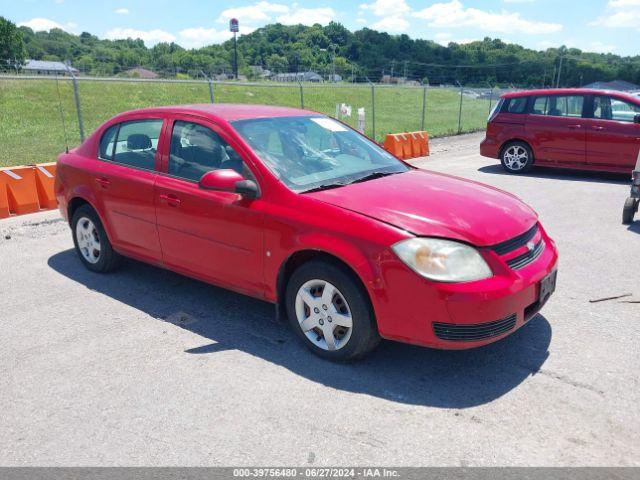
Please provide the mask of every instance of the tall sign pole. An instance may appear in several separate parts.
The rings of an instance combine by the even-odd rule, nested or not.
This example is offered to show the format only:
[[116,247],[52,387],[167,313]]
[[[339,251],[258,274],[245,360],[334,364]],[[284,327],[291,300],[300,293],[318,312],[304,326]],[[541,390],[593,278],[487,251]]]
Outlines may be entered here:
[[237,18],[231,18],[229,24],[230,30],[233,34],[234,50],[234,76],[237,81],[238,78],[238,66],[237,43],[237,34],[239,30],[239,23]]

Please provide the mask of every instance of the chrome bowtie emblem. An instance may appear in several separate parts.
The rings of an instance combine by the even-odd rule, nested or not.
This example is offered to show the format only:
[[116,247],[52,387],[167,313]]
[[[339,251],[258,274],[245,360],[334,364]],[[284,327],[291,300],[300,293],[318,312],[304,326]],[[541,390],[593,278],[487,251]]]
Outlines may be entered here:
[[527,248],[529,252],[533,252],[533,251],[535,248],[535,244],[532,242],[528,242],[526,245]]

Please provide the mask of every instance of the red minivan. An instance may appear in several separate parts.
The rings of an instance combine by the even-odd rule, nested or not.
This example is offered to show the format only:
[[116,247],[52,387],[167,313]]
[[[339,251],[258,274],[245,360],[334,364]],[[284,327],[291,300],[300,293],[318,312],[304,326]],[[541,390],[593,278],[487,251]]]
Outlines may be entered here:
[[640,147],[640,98],[627,93],[589,89],[546,89],[514,92],[503,95],[492,111],[488,120],[486,135],[480,146],[480,155],[500,159],[505,170],[511,173],[523,173],[535,165],[626,173],[633,170]]

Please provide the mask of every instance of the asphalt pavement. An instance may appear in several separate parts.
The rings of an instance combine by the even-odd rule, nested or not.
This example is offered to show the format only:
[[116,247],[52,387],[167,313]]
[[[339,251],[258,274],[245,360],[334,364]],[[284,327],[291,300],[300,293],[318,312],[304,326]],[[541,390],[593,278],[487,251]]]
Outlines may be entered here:
[[85,270],[72,249],[71,232],[55,210],[0,221],[0,466],[198,466],[275,465],[500,466],[640,465],[640,221],[629,227],[620,225],[622,206],[630,188],[626,176],[537,169],[524,176],[505,175],[496,161],[478,156],[479,133],[432,141],[432,157],[413,161],[418,166],[488,183],[518,195],[535,209],[561,251],[557,293],[534,320],[504,341],[472,351],[445,352],[385,341],[369,358],[354,364],[333,364],[311,355],[285,326],[274,321],[274,306],[130,260],[114,274],[98,275]]

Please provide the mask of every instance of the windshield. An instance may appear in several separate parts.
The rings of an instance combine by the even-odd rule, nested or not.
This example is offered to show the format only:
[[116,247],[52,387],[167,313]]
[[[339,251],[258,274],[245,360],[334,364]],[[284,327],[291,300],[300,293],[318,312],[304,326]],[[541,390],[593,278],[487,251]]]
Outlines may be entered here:
[[348,184],[369,177],[373,178],[387,174],[406,172],[410,168],[371,141],[349,128],[331,118],[320,116],[298,116],[244,120],[233,122],[234,128],[249,144],[269,169],[292,190],[300,192]]

